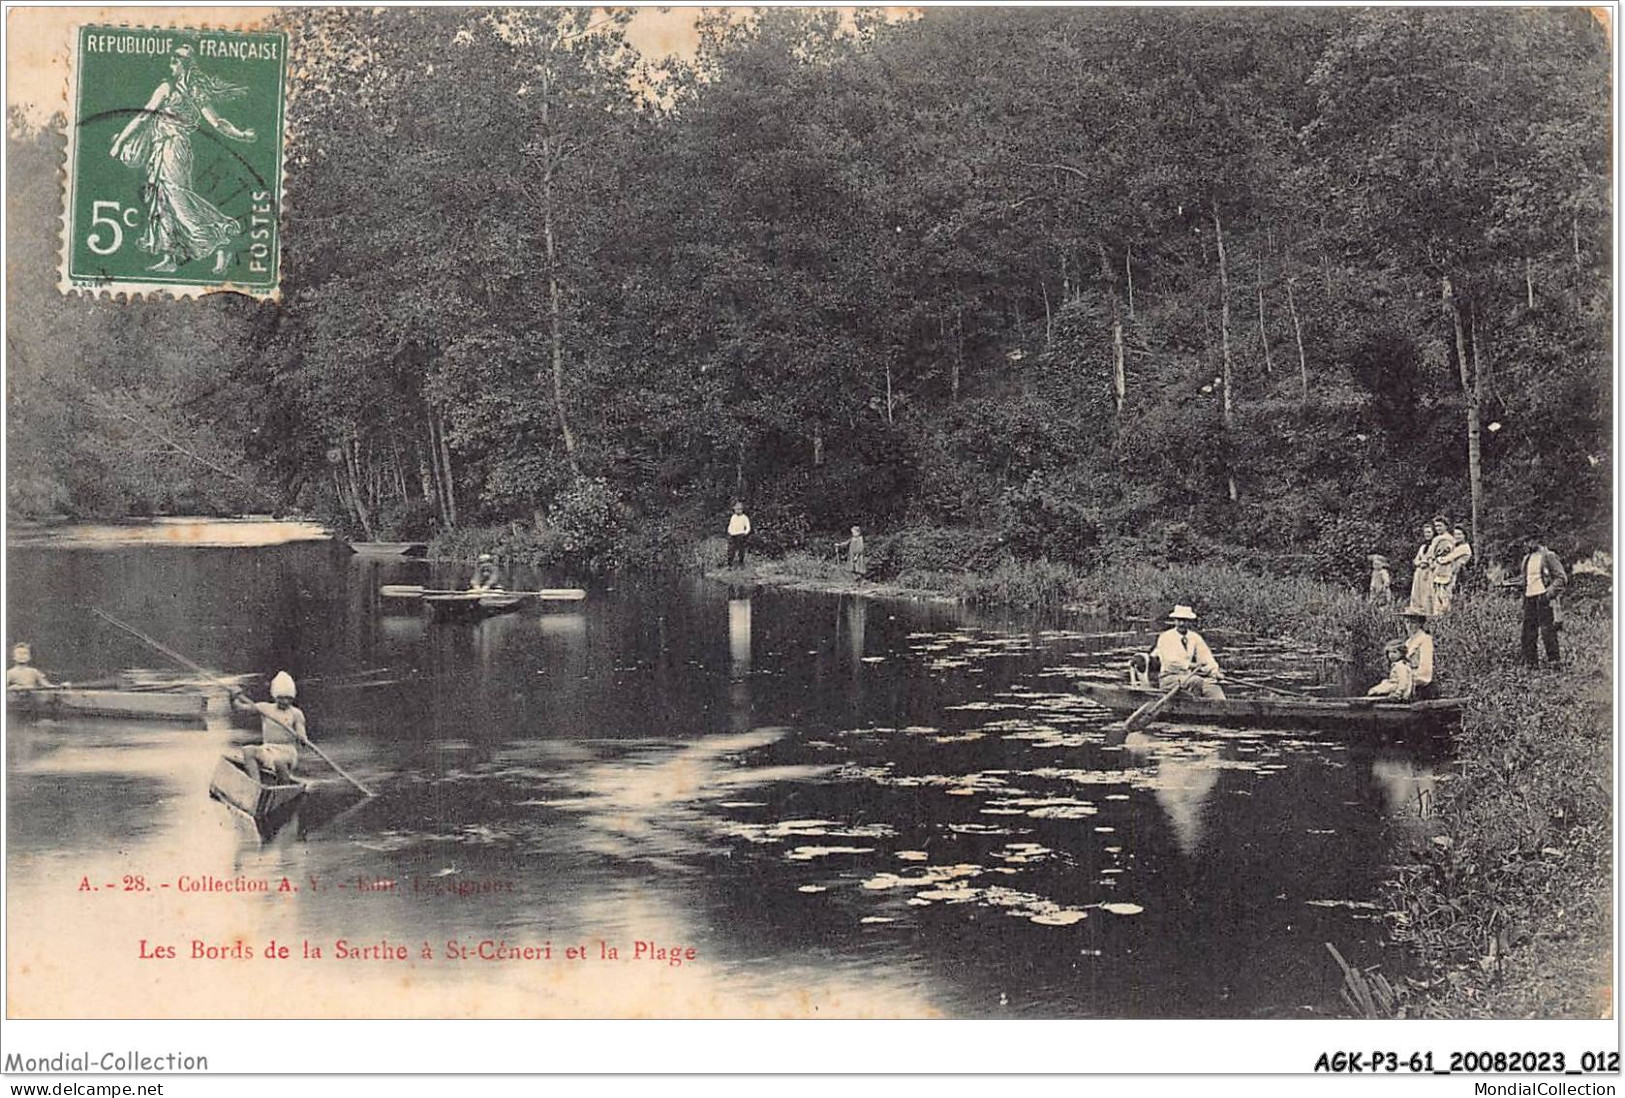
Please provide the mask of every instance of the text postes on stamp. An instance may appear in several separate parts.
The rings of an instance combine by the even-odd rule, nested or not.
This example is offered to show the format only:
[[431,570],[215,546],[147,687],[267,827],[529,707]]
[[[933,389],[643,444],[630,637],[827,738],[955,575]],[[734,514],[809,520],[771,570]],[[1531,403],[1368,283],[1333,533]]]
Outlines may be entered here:
[[183,295],[227,289],[259,297],[274,296],[278,287],[287,39],[285,33],[87,26],[79,28],[75,47],[66,189],[62,283],[63,290],[164,291]]

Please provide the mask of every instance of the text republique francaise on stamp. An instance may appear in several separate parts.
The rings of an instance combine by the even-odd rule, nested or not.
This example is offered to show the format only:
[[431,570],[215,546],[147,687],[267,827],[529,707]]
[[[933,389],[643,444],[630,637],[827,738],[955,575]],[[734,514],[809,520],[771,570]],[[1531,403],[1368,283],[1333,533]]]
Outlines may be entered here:
[[84,25],[78,30],[74,50],[61,286],[65,289],[190,294],[229,290],[260,297],[275,296],[278,287],[287,39],[284,33]]

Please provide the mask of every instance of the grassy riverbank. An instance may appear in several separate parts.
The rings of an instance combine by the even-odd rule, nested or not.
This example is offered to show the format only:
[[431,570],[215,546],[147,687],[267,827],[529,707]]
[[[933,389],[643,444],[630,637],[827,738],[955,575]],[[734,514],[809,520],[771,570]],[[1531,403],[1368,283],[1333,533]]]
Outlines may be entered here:
[[1611,1009],[1612,835],[1612,601],[1602,593],[1569,599],[1562,639],[1565,660],[1557,668],[1525,669],[1519,663],[1520,600],[1491,594],[1464,600],[1436,629],[1440,657],[1470,700],[1458,744],[1453,781],[1442,786],[1437,810],[1440,837],[1407,852],[1386,890],[1391,939],[1407,947],[1417,962],[1421,988],[1407,982],[1393,1007],[1415,1017],[1598,1017]]

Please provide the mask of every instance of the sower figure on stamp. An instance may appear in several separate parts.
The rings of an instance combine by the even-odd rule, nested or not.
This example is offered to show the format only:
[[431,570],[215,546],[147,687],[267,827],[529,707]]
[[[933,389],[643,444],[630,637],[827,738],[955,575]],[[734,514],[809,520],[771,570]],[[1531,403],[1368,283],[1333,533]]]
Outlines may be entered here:
[[262,771],[270,770],[281,783],[293,782],[293,771],[299,760],[298,744],[309,744],[304,713],[292,704],[297,691],[294,681],[286,671],[279,671],[272,681],[270,691],[273,699],[271,703],[253,702],[240,692],[233,692],[232,699],[233,707],[244,712],[257,712],[261,718],[262,744],[241,747],[241,755],[250,775],[258,781],[263,781]]
[[246,88],[208,75],[196,68],[192,46],[184,43],[176,47],[170,59],[170,75],[114,139],[109,153],[142,176],[141,194],[148,221],[137,246],[159,259],[148,270],[173,273],[182,264],[216,252],[215,274],[225,272],[229,260],[228,245],[243,232],[240,221],[226,215],[194,190],[192,136],[205,120],[226,138],[246,143],[256,140],[253,129],[240,129],[216,113],[215,106],[246,95]]

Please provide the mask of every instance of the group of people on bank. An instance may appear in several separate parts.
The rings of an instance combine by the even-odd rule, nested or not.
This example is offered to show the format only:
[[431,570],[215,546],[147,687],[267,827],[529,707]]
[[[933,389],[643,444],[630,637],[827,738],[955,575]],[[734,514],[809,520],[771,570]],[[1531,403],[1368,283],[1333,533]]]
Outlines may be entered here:
[[[1438,515],[1421,527],[1422,541],[1413,558],[1413,571],[1408,604],[1421,609],[1428,617],[1438,617],[1450,609],[1461,575],[1473,558],[1473,550],[1462,527],[1452,526],[1444,516]],[[1371,566],[1370,597],[1380,604],[1391,605],[1394,601],[1389,559],[1381,553],[1369,556]]]
[[[1520,657],[1527,666],[1540,665],[1540,649],[1544,649],[1547,664],[1556,665],[1560,660],[1559,632],[1562,624],[1561,592],[1568,579],[1561,561],[1538,536],[1526,539],[1518,574],[1495,585],[1521,587],[1524,599]],[[1439,515],[1422,525],[1422,541],[1414,555],[1410,598],[1402,616],[1437,618],[1450,612],[1464,570],[1473,559],[1473,550],[1463,529]],[[1369,595],[1373,602],[1386,606],[1394,604],[1393,581],[1387,557],[1372,553]]]
[[[1410,601],[1396,614],[1403,628],[1382,646],[1387,677],[1366,691],[1366,698],[1399,702],[1427,700],[1440,696],[1435,676],[1435,646],[1429,623],[1450,611],[1462,572],[1474,555],[1463,528],[1452,526],[1440,515],[1422,527],[1424,540],[1414,557]],[[1162,689],[1181,689],[1208,699],[1224,699],[1223,673],[1205,639],[1193,628],[1199,617],[1190,605],[1175,605],[1151,650],[1132,657],[1130,683]],[[1556,665],[1560,659],[1559,632],[1562,621],[1560,596],[1568,578],[1560,559],[1536,536],[1527,539],[1517,576],[1503,582],[1505,586],[1519,585],[1524,596],[1520,654],[1525,664],[1538,667],[1542,648],[1548,664]],[[1392,578],[1386,557],[1372,553],[1371,600],[1379,604],[1393,606]]]

